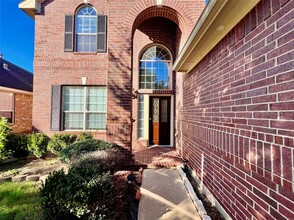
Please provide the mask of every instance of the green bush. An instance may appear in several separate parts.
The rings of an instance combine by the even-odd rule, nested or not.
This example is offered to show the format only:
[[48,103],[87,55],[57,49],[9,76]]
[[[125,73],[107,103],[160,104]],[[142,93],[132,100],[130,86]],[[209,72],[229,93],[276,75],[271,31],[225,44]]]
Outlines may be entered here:
[[87,170],[91,170],[91,168],[95,169],[96,171],[103,172],[108,172],[114,173],[122,168],[123,162],[123,154],[118,151],[119,150],[113,149],[109,149],[105,150],[100,150],[85,154],[79,159],[75,161],[72,165],[72,169],[77,171],[82,168],[87,168]]
[[13,157],[20,158],[27,157],[29,153],[27,146],[28,142],[28,135],[24,134],[9,134],[7,137],[7,142],[5,147],[6,151],[11,152],[13,156]]
[[88,140],[76,142],[72,144],[68,145],[68,146],[61,150],[60,155],[61,161],[69,163],[67,162],[69,162],[77,159],[81,157],[82,155],[86,153],[91,152],[98,150],[102,150],[109,149],[114,147],[114,145],[108,142],[100,140],[92,140],[90,139]]
[[4,118],[0,117],[0,159],[3,159],[8,156],[10,152],[5,149],[6,144],[7,142],[7,138],[10,132],[10,129],[9,124],[7,118]]
[[80,133],[78,138],[77,141],[83,141],[93,139],[93,135],[90,133],[83,132],[85,133]]
[[48,138],[42,133],[33,133],[29,135],[28,140],[28,150],[33,153],[36,157],[41,158],[39,157],[44,157],[47,152],[47,150]]
[[41,189],[41,195],[44,199],[43,207],[45,216],[49,219],[59,219],[63,218],[68,219],[120,219],[114,217],[115,213],[114,210],[118,201],[113,187],[112,175],[108,172],[104,173],[99,173],[99,165],[97,164],[92,167],[80,167],[80,169],[70,169],[67,175],[61,170],[49,175]]
[[59,155],[60,151],[68,145],[73,143],[76,141],[77,137],[77,135],[69,134],[54,134],[51,138],[48,144],[47,149],[53,153],[57,155]]

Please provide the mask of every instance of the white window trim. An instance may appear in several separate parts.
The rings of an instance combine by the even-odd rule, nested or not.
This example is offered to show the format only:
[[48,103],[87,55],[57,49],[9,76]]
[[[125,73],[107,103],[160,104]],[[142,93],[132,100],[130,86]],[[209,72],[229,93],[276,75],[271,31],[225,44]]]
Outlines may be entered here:
[[[90,86],[76,85],[65,85],[62,90],[66,87],[83,87],[84,89],[84,111],[65,111],[64,108],[64,101],[63,103],[64,95],[62,91],[62,106],[63,122],[63,130],[66,131],[81,131],[94,132],[101,131],[105,132],[107,127],[107,104],[108,102],[107,97],[108,99],[107,92],[107,86],[98,86],[94,85]],[[87,88],[89,87],[93,87],[97,88],[101,87],[105,87],[106,91],[106,101],[105,112],[103,111],[88,111],[86,107],[87,105]],[[86,118],[88,113],[96,113],[105,114],[106,116],[106,124],[105,129],[86,129]],[[83,115],[83,129],[66,129],[64,125],[65,123],[64,113],[82,113]]]
[[[76,40],[78,36],[96,36],[96,48],[97,46],[97,37],[98,35],[96,30],[96,33],[81,33],[77,31],[78,27],[77,22],[77,18],[80,17],[84,18],[86,17],[90,18],[92,17],[96,17],[96,28],[98,31],[98,15],[96,9],[92,6],[86,6],[84,5],[78,9],[76,13],[76,18],[74,20],[74,29],[75,47],[75,52],[80,52],[85,53],[83,52],[88,53],[97,52],[97,50],[93,51],[82,51],[84,50],[78,51],[77,49],[78,47],[77,40]],[[96,15],[78,15],[79,11],[86,7],[90,7],[95,11]]]
[[[140,89],[143,90],[172,90],[173,86],[172,78],[173,72],[172,68],[173,64],[173,60],[171,51],[168,48],[161,44],[151,44],[146,46],[141,50],[141,51],[139,55],[139,64],[138,83],[137,81],[138,85],[137,84],[139,91]],[[140,79],[140,75],[141,65],[142,62],[160,62],[167,63],[168,65],[168,89],[152,89],[140,88],[140,83],[141,83]],[[162,48],[166,50],[169,54],[171,59],[165,60],[149,60],[141,59],[144,54],[149,48],[154,47],[152,46],[157,46]]]

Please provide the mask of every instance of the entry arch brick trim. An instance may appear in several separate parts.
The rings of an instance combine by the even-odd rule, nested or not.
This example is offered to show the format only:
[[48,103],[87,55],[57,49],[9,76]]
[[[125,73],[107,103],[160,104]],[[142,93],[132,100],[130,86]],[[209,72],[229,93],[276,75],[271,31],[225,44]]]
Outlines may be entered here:
[[189,36],[188,35],[187,30],[192,30],[195,24],[195,18],[193,18],[192,14],[188,8],[182,3],[177,1],[171,0],[164,0],[162,6],[155,5],[155,0],[149,0],[147,1],[142,1],[134,6],[129,12],[126,17],[125,22],[125,27],[133,27],[132,31],[132,35],[141,23],[149,18],[158,16],[167,18],[174,22],[178,25],[185,37]]

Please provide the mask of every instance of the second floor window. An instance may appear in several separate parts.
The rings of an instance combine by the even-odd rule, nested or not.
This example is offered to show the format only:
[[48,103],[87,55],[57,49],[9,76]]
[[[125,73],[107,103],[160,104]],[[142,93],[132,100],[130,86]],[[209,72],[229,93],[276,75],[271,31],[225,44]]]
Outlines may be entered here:
[[102,52],[102,53],[106,52],[106,41],[107,43],[106,34],[107,22],[106,15],[101,15],[97,14],[96,10],[91,6],[87,5],[78,9],[75,15],[65,15],[65,38],[64,51],[69,52],[74,52],[72,51],[81,52]]
[[82,52],[93,52],[97,51],[97,16],[96,12],[93,7],[87,7],[84,7],[79,10],[76,16],[76,30],[75,28],[76,34],[76,47],[77,51]]

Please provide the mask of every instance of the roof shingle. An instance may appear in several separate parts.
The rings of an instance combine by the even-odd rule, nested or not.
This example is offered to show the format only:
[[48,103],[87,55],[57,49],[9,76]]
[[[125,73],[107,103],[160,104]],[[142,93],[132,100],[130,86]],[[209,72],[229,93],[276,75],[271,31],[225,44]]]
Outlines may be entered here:
[[0,58],[0,86],[3,87],[21,90],[31,92],[33,91],[33,75],[32,73],[25,70],[2,58]]

